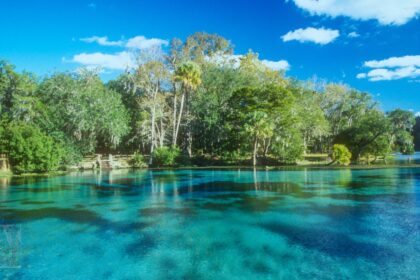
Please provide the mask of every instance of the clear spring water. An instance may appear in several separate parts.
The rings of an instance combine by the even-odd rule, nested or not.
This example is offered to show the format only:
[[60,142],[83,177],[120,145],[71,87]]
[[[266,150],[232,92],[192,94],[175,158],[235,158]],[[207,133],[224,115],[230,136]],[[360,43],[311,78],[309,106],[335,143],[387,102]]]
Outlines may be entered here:
[[310,170],[268,171],[235,170],[123,171],[107,173],[82,173],[50,178],[2,180],[0,186],[0,279],[420,279],[420,169],[413,168],[361,170]]
[[408,155],[396,154],[395,157],[391,162],[393,162],[397,164],[420,164],[420,152],[416,152],[412,155]]

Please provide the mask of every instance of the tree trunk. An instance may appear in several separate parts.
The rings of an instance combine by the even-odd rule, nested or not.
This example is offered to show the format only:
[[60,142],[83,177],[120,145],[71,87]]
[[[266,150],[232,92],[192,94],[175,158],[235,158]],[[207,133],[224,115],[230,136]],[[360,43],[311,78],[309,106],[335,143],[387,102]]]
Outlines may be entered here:
[[303,138],[304,153],[304,156],[308,155],[307,154],[307,140],[305,135]]
[[183,110],[185,98],[185,92],[182,93],[180,108],[179,113],[179,114],[176,126],[175,134],[174,139],[174,143],[176,147],[177,138],[178,138],[179,129],[181,121]]
[[187,152],[190,159],[192,156],[192,139],[193,141],[192,130],[191,120],[190,111],[190,96],[191,95],[187,94],[186,99],[186,116],[187,120],[186,127],[187,131],[186,136],[186,144]]
[[174,85],[174,89],[173,112],[173,129],[172,142],[172,146],[174,147],[176,146],[177,134],[177,98],[176,85]]
[[155,144],[155,124],[156,106],[156,102],[157,90],[156,90],[153,95],[153,102],[151,116],[151,143],[150,152],[149,165],[152,165],[153,161],[153,155]]
[[257,162],[257,157],[258,141],[256,136],[254,139],[253,155],[253,166],[256,166]]
[[271,145],[271,138],[267,138],[269,139],[263,140],[265,141],[264,144],[264,155],[263,153],[264,158],[267,158],[268,151]]
[[191,125],[189,122],[188,126],[187,141],[187,150],[189,158],[193,157],[192,156],[192,143],[193,139],[191,129]]
[[164,145],[164,141],[166,136],[166,129],[162,120],[161,118],[160,123],[160,129],[159,127],[160,133],[159,146],[161,149]]

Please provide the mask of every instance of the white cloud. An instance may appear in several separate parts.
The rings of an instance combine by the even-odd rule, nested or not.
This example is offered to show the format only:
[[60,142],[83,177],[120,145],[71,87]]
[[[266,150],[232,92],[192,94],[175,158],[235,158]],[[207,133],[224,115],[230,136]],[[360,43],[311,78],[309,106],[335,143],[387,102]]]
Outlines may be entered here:
[[406,23],[410,20],[419,16],[420,12],[420,0],[404,0],[400,1],[394,0],[318,0],[292,0],[298,7],[307,11],[313,15],[325,15],[333,17],[342,16],[346,16],[358,20],[369,20],[373,19],[384,25],[401,25]]
[[406,78],[416,78],[420,76],[420,55],[414,55],[412,56],[392,57],[387,59],[381,60],[376,60],[366,61],[364,64],[365,67],[372,68],[369,72],[365,73],[361,73],[357,74],[356,78],[361,79],[367,78],[371,81],[375,81],[394,80]]
[[371,68],[385,68],[400,67],[404,67],[411,66],[420,67],[420,55],[410,55],[406,56],[398,57],[393,57],[379,61],[377,60],[365,61],[364,66]]
[[299,29],[292,31],[290,31],[286,34],[282,36],[283,41],[286,42],[294,40],[301,42],[312,42],[318,44],[324,45],[329,43],[335,40],[339,35],[339,31],[330,29],[320,28],[319,29],[311,27],[304,29]]
[[418,68],[411,66],[407,66],[409,67],[403,67],[394,69],[380,68],[375,69],[371,70],[367,73],[359,73],[356,77],[359,79],[367,78],[371,81],[376,81],[395,80],[405,78],[415,78],[420,76],[420,68]]
[[[128,41],[109,41],[108,37],[104,37],[93,36],[93,37],[80,39],[81,41],[89,43],[96,43],[105,46],[120,46],[125,48],[125,50],[117,53],[111,53],[111,54],[99,52],[93,53],[81,53],[73,56],[72,60],[63,59],[64,62],[70,62],[78,63],[89,68],[97,68],[113,70],[125,70],[128,68],[134,68],[138,62],[136,58],[138,59],[138,50],[146,52],[150,52],[150,56],[159,56],[161,51],[160,47],[168,45],[168,41],[155,38],[148,39],[143,36],[137,36],[127,40]],[[233,63],[235,67],[239,67],[242,55],[221,55],[210,58],[215,62],[220,64]],[[271,69],[278,71],[282,70],[286,71],[291,67],[286,60],[273,61],[269,60],[261,60],[262,63]]]
[[[103,46],[114,46],[123,48],[122,52],[112,53],[104,53],[100,52],[90,53],[81,53],[73,56],[71,62],[77,63],[89,68],[97,68],[113,70],[124,70],[128,68],[134,68],[138,63],[137,59],[140,51],[145,55],[157,57],[161,54],[162,50],[161,49],[162,46],[168,45],[168,41],[160,39],[154,38],[149,39],[143,36],[137,36],[126,40],[110,41],[107,36],[99,37],[101,36],[91,36],[93,37],[79,39],[82,41],[88,43],[96,43]],[[64,63],[69,60],[63,59]]]
[[357,74],[356,78],[361,79],[368,77],[367,76],[367,74],[365,73],[361,73]]
[[125,70],[128,68],[135,68],[135,60],[132,54],[126,51],[117,53],[113,54],[107,54],[98,52],[96,53],[83,53],[73,56],[72,61],[83,65],[90,68],[102,68],[114,70]]
[[285,60],[274,61],[266,60],[262,60],[261,62],[269,68],[273,70],[279,71],[281,70],[285,70],[283,71],[289,70],[290,66],[290,64]]
[[88,43],[96,43],[103,46],[118,46],[127,48],[131,49],[144,50],[157,47],[158,48],[166,46],[170,43],[166,40],[155,38],[151,38],[149,39],[144,36],[136,36],[127,40],[110,41],[107,36],[94,36],[80,39],[82,41]]
[[147,39],[146,37],[142,36],[137,36],[128,40],[125,46],[128,48],[137,49],[149,49],[149,48],[166,46],[169,44],[168,41],[156,38]]
[[361,35],[356,32],[351,32],[347,35],[349,36],[347,37],[354,38],[361,37],[359,36]]
[[420,117],[420,112],[418,112],[414,115],[417,117]]
[[97,36],[93,36],[91,37],[79,39],[82,41],[88,43],[96,43],[100,45],[107,46],[123,46],[123,41],[109,41],[109,40],[107,36],[101,37]]

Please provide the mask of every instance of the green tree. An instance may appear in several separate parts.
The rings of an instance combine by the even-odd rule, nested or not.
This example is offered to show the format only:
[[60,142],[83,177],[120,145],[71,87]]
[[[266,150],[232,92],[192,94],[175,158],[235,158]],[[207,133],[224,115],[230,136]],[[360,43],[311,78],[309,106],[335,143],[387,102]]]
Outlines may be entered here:
[[293,121],[293,117],[291,113],[293,105],[293,97],[289,91],[280,85],[270,85],[259,88],[255,88],[245,87],[235,92],[229,100],[229,105],[231,109],[228,119],[232,137],[232,141],[236,143],[236,148],[249,149],[252,151],[253,165],[257,164],[257,159],[259,147],[261,146],[265,156],[271,146],[277,146],[286,142],[283,133],[290,128],[287,124],[289,121]]
[[48,107],[53,118],[54,127],[53,130],[63,132],[71,141],[77,145],[79,150],[84,154],[93,152],[100,147],[109,150],[117,146],[128,131],[128,115],[126,110],[121,101],[121,96],[114,91],[105,87],[100,79],[95,73],[88,72],[84,72],[76,75],[66,74],[56,74],[44,80],[38,89],[38,94],[43,102]]
[[139,66],[137,70],[136,77],[136,82],[143,93],[145,93],[140,96],[145,98],[143,100],[148,108],[148,112],[150,116],[150,155],[149,164],[152,164],[153,160],[153,151],[157,145],[156,136],[156,130],[157,108],[159,106],[158,101],[159,101],[158,96],[162,89],[162,85],[167,81],[169,77],[169,73],[165,65],[161,61],[157,60],[152,60],[148,62]]
[[195,148],[211,154],[222,154],[225,149],[229,149],[229,137],[226,121],[227,114],[229,113],[229,100],[235,91],[243,87],[246,82],[243,75],[237,68],[231,67],[231,65],[220,65],[209,63],[202,74],[202,83],[197,89],[195,97],[192,101],[193,126],[194,130]]
[[338,144],[334,144],[336,145],[333,145],[332,153],[332,157],[333,163],[336,163],[340,165],[349,165],[351,161],[352,155],[348,148],[344,145]]
[[415,124],[413,128],[413,136],[415,145],[415,149],[416,151],[420,151],[420,118],[419,116],[414,120],[416,120]]
[[14,66],[4,61],[0,61],[0,114],[7,114],[11,117],[14,107],[21,105],[19,100],[16,99],[19,97],[23,97],[28,96],[32,94],[36,88],[37,84],[34,76],[30,74],[25,72],[22,74],[17,73],[14,68]]
[[376,108],[377,107],[377,103],[373,101],[369,94],[360,92],[343,85],[337,84],[330,84],[325,87],[325,91],[322,94],[321,106],[329,122],[330,126],[331,137],[334,138],[343,131],[351,127],[354,123],[368,112]]
[[281,86],[286,87],[288,83],[287,83],[286,79],[284,79],[282,71],[277,71],[273,70],[266,66],[263,62],[259,60],[259,54],[249,51],[248,53],[240,58],[240,64],[239,69],[244,78],[246,82],[245,86],[254,87],[262,86],[260,84],[269,85],[277,85]]
[[343,144],[347,146],[351,152],[354,160],[359,160],[363,156],[369,157],[371,155],[376,156],[386,156],[390,151],[389,146],[390,148],[389,136],[392,131],[390,122],[383,112],[376,110],[371,110],[357,120],[355,122],[351,127],[342,132],[336,137],[334,142],[338,144]]
[[387,116],[390,121],[392,131],[390,135],[391,139],[390,140],[393,145],[395,150],[404,154],[414,154],[414,138],[412,134],[415,123],[416,122],[414,113],[400,109],[396,109],[388,113]]
[[[184,105],[185,103],[186,110],[185,114],[186,124],[185,122],[186,130],[186,142],[187,150],[190,157],[192,154],[192,134],[191,125],[190,104],[191,96],[193,92],[201,83],[201,70],[198,64],[190,61],[180,65],[176,70],[173,77],[175,82],[179,82],[181,85],[181,93],[182,91],[179,113],[176,125],[175,132],[175,136],[174,140],[176,141],[178,136],[180,126],[183,115]],[[176,142],[174,142],[172,146],[176,146]]]
[[[301,83],[295,81],[291,81],[288,86],[299,102],[296,102],[297,117],[298,121],[297,124],[301,133],[305,152],[312,148],[314,152],[316,149],[316,144],[323,141],[321,140],[329,135],[329,124],[324,112],[321,107],[321,95],[314,91],[304,88]],[[321,151],[322,149],[317,150]]]
[[268,138],[270,138],[273,136],[274,124],[270,122],[269,118],[267,113],[259,111],[255,111],[248,115],[244,124],[244,128],[247,134],[249,134],[253,140],[253,147],[252,158],[253,166],[256,166],[257,162],[258,142]]
[[192,35],[188,37],[182,47],[182,54],[185,59],[194,61],[199,64],[205,64],[208,58],[217,55],[231,54],[233,51],[233,47],[230,42],[226,39],[217,34],[210,34],[203,32],[197,32]]
[[60,145],[54,141],[54,139],[42,132],[39,128],[19,122],[13,122],[8,125],[3,135],[5,146],[5,150],[9,158],[13,171],[17,173],[44,172],[53,171],[58,169],[64,157],[64,151]]

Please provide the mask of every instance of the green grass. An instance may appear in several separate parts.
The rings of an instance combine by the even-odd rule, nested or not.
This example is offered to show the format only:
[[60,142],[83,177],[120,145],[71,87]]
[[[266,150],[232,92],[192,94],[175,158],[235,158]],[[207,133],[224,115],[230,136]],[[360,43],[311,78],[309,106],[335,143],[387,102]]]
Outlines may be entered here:
[[13,175],[13,173],[9,171],[0,171],[0,178],[5,177],[9,177]]

